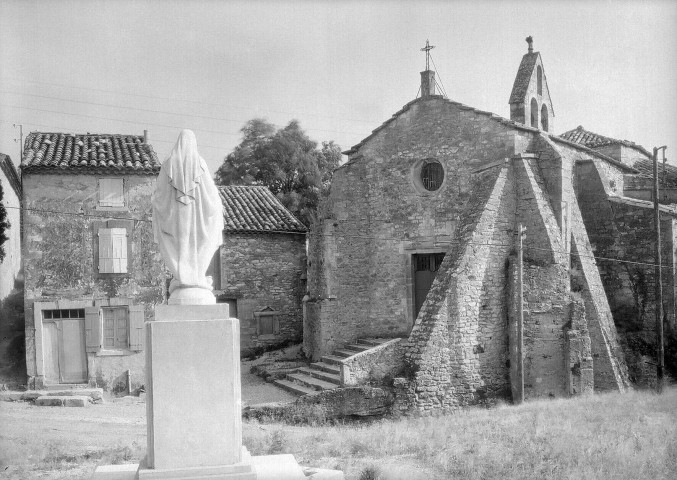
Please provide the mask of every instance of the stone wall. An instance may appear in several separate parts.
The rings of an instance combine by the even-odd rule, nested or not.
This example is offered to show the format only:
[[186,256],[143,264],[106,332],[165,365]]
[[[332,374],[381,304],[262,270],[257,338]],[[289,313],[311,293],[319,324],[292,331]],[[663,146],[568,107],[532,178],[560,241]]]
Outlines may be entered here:
[[[606,197],[599,187],[604,181],[604,173],[599,174],[593,165],[585,165],[576,172],[580,185],[578,196],[590,240],[599,258],[597,262],[606,295],[626,356],[631,380],[640,385],[652,384],[655,369],[646,365],[647,361],[653,363],[655,352],[655,278],[653,264],[655,260],[655,249],[653,237],[653,211],[651,202]],[[661,214],[664,311],[668,326],[675,326],[675,241],[674,216],[665,212]]]
[[[151,219],[151,196],[155,183],[155,175],[129,175],[124,177],[126,208],[114,211],[97,209],[98,187],[98,175],[27,174],[23,176],[24,213],[24,235],[23,249],[25,282],[26,348],[27,372],[30,386],[39,387],[43,380],[43,364],[39,361],[41,345],[36,345],[36,329],[42,329],[40,312],[34,312],[34,302],[54,303],[57,308],[84,308],[100,301],[129,298],[132,304],[143,305],[145,320],[154,319],[154,305],[161,302],[167,273],[153,239]],[[96,238],[95,222],[117,219],[131,226],[131,241],[129,273],[104,276],[97,275],[95,254]],[[91,384],[111,388],[127,369],[131,370],[133,383],[137,385],[144,382],[144,354],[128,351],[110,354],[102,351],[87,353],[88,376]]]
[[401,374],[404,366],[403,354],[400,344],[401,339],[393,339],[376,347],[371,348],[366,351],[358,353],[342,360],[340,376],[341,380],[341,386],[354,386],[370,382],[382,382]]
[[5,257],[0,264],[0,306],[4,299],[11,293],[15,286],[14,284],[21,268],[21,243],[20,233],[21,229],[20,210],[20,185],[17,184],[17,179],[10,170],[10,166],[4,163],[11,164],[10,158],[0,154],[0,185],[2,185],[3,194],[2,203],[5,207],[10,228],[4,232],[8,239],[3,245],[5,253]]
[[3,245],[5,257],[0,263],[0,383],[13,383],[24,380],[25,373],[24,348],[23,286],[20,276],[21,264],[21,255],[20,184],[10,158],[0,154],[0,182],[3,192],[2,203],[5,207],[10,228],[4,232],[8,239]]
[[[396,398],[395,408],[399,411],[417,410],[422,413],[454,410],[458,405],[473,403],[489,395],[506,394],[508,382],[507,355],[507,320],[505,286],[505,258],[496,259],[488,253],[492,250],[500,252],[498,256],[506,256],[514,217],[509,214],[510,202],[500,202],[505,197],[514,196],[508,168],[502,164],[475,175],[472,186],[475,193],[461,219],[452,247],[445,258],[408,339],[402,344],[405,351],[405,377],[395,380]],[[480,315],[481,310],[493,311],[495,316]],[[502,275],[495,275],[497,269]]]
[[[512,156],[517,145],[523,143],[525,134],[474,110],[437,97],[411,102],[376,134],[369,138],[334,175],[329,198],[323,202],[318,221],[310,233],[308,323],[315,325],[306,331],[304,342],[309,353],[315,359],[356,338],[373,336],[392,337],[408,335],[414,322],[412,254],[447,252],[457,231],[460,216],[473,193],[470,179],[473,172],[481,167]],[[441,162],[445,172],[445,181],[437,191],[426,191],[421,184],[420,171],[426,158]]]
[[[215,290],[218,301],[235,301],[241,330],[241,347],[244,352],[254,347],[279,344],[285,341],[301,341],[303,325],[302,300],[306,291],[305,279],[306,267],[305,234],[266,234],[224,233],[224,242],[220,249],[220,283]],[[272,336],[257,333],[258,320],[262,312],[274,316],[277,323],[275,332]]]

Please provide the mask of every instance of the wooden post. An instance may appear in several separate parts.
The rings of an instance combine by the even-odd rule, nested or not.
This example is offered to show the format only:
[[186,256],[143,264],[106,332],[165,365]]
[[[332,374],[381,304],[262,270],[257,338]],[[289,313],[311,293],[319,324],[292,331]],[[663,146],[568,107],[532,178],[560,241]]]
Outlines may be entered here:
[[520,405],[524,400],[524,365],[523,342],[523,312],[524,308],[523,301],[523,241],[526,230],[520,223],[518,233],[518,246],[517,265],[518,269],[517,273],[518,291],[518,303],[517,308],[518,312],[517,325],[517,366],[518,388],[515,403]]
[[663,320],[662,295],[662,272],[660,222],[659,197],[658,170],[658,148],[654,147],[653,152],[653,189],[654,211],[655,249],[655,316],[657,341],[656,384],[656,392],[661,394],[664,374],[664,343]]

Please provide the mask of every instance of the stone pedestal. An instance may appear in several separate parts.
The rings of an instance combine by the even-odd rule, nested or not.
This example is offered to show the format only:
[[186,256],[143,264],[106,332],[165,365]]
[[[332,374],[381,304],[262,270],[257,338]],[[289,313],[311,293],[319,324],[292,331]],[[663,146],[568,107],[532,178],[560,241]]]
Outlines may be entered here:
[[239,344],[239,321],[228,317],[228,306],[224,304],[209,305],[161,305],[156,307],[155,321],[146,323],[146,371],[148,448],[146,461],[149,469],[165,470],[175,468],[208,467],[237,464],[241,461],[242,438],[241,427],[241,403]]
[[342,480],[342,472],[318,469],[305,473],[291,454],[251,457],[242,446],[239,321],[229,318],[228,306],[224,304],[209,305],[160,305],[156,307],[155,321],[146,323],[146,373],[147,457],[140,465],[100,466],[94,473],[93,480],[162,480],[166,479],[263,480]]

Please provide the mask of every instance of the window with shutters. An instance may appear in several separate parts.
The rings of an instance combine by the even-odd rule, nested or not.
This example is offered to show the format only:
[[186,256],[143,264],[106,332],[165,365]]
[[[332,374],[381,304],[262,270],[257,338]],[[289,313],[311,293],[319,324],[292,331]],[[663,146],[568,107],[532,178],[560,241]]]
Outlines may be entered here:
[[269,307],[266,308],[258,312],[254,312],[254,316],[256,321],[257,335],[261,337],[272,336],[278,335],[280,331],[279,312],[273,310]]
[[85,308],[85,321],[86,347],[87,351],[96,353],[100,355],[122,355],[143,350],[144,340],[144,310],[142,305],[125,305],[130,299],[113,298],[102,301],[103,305]]
[[128,262],[127,241],[127,228],[101,228],[98,230],[99,244],[99,260],[98,265],[99,269],[99,273],[127,273]]
[[126,307],[117,307],[113,308],[101,308],[103,327],[103,344],[104,348],[119,349],[128,347],[129,343],[128,312]]
[[98,181],[98,186],[99,196],[98,207],[104,207],[121,208],[125,206],[124,197],[124,182],[122,178],[100,178]]
[[132,247],[133,221],[127,220],[109,220],[107,221],[95,221],[92,223],[93,253],[93,268],[96,277],[100,278],[120,276],[130,274],[130,268],[132,264],[130,257]]

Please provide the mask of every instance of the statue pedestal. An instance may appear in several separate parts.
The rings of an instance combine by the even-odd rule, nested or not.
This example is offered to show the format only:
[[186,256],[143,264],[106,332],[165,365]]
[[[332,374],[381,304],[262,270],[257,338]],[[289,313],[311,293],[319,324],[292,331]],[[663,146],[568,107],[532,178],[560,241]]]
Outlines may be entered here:
[[156,307],[155,321],[146,323],[146,385],[148,448],[146,463],[149,469],[167,470],[165,469],[229,465],[241,462],[242,443],[239,338],[239,320],[228,318],[228,306],[224,304],[209,305],[160,305]]
[[251,457],[242,445],[240,354],[239,343],[239,320],[229,317],[227,304],[208,305],[160,305],[156,307],[155,321],[146,323],[146,379],[147,457],[140,465],[118,465],[97,467],[93,480],[219,479],[224,480],[343,480],[343,473],[336,471],[319,469],[308,476],[291,455],[275,455]]

